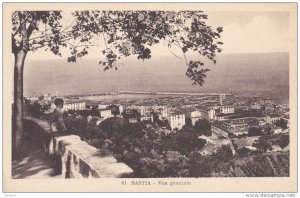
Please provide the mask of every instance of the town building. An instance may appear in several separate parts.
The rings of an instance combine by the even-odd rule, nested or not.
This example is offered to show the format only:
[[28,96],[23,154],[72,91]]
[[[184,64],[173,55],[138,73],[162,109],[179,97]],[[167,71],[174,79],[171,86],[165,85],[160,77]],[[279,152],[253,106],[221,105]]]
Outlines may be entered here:
[[30,102],[38,101],[38,97],[27,97],[28,100],[30,100]]
[[163,118],[167,118],[169,114],[169,110],[168,106],[164,105],[154,105],[150,107],[155,111],[153,112],[155,112],[160,114]]
[[211,108],[212,109],[204,108],[200,108],[199,110],[201,113],[201,117],[209,121],[210,120],[214,120],[216,115],[216,111],[215,110]]
[[109,104],[98,104],[98,109],[105,109],[109,107]]
[[275,127],[272,127],[273,132],[275,133],[273,134],[278,134],[283,133],[283,129],[280,127],[274,126]]
[[131,123],[138,123],[138,119],[133,117],[134,118],[128,118],[128,122]]
[[154,121],[153,114],[149,113],[144,114],[146,115],[141,116],[140,120],[143,121],[149,121],[153,122]]
[[190,104],[185,104],[181,106],[185,108],[193,107],[197,107],[198,105],[198,103],[192,103]]
[[231,114],[235,112],[235,108],[233,106],[227,105],[225,106],[221,106],[220,109],[220,113],[225,114]]
[[267,115],[266,118],[265,117],[267,123],[272,124],[279,120],[280,120],[281,117],[277,114],[269,114],[271,115]]
[[184,113],[180,114],[176,114],[170,115],[168,119],[170,126],[172,130],[177,129],[179,130],[182,129],[185,124],[185,119],[186,117]]
[[64,104],[63,110],[64,109],[65,111],[72,110],[82,110],[86,109],[86,103],[85,101],[73,100],[66,100]]
[[247,118],[240,118],[222,121],[215,121],[213,122],[211,127],[212,133],[214,133],[220,136],[228,137],[229,134],[236,135],[248,134],[249,127],[252,126],[258,126],[259,124],[258,120],[255,118],[249,117],[245,117]]
[[158,114],[160,118],[160,119],[167,118],[169,113],[169,109],[168,106],[164,105],[129,105],[131,106],[127,106],[126,109],[134,109],[138,110],[138,112],[142,115],[140,116],[144,116],[148,113],[153,113],[153,112]]
[[190,109],[186,110],[188,111],[186,115],[186,119],[190,119],[193,126],[195,125],[196,121],[200,120],[201,118],[201,114],[200,110],[193,108],[194,109]]
[[44,94],[43,99],[45,101],[52,101],[53,98],[49,92],[48,94]]
[[262,107],[262,105],[258,104],[260,103],[255,102],[251,104],[251,109],[260,110]]
[[195,110],[190,112],[190,117],[193,118],[200,118],[201,116],[201,112],[199,110]]
[[99,110],[100,116],[100,117],[106,119],[112,117],[111,109],[101,109]]
[[223,103],[226,98],[226,94],[220,94],[220,105],[223,105]]
[[129,123],[138,123],[140,120],[141,116],[138,110],[136,109],[125,109],[123,113],[123,116],[125,120]]
[[118,105],[120,114],[124,111],[124,106],[122,105]]

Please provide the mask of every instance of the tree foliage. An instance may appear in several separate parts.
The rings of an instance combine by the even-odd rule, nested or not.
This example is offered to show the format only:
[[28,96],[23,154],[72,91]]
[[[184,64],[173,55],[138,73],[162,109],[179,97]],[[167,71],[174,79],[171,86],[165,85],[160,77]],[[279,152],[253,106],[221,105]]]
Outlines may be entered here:
[[263,135],[269,135],[273,134],[272,128],[268,123],[264,128],[262,132]]
[[[41,48],[49,50],[55,55],[62,56],[63,47],[70,52],[67,60],[70,62],[75,62],[80,58],[88,55],[91,48],[98,47],[100,60],[99,64],[103,66],[104,70],[112,68],[117,69],[120,64],[118,60],[124,57],[133,55],[142,60],[151,58],[151,46],[155,45],[164,40],[171,52],[172,48],[177,47],[181,49],[187,68],[186,75],[195,82],[193,84],[203,85],[206,73],[210,69],[204,68],[204,64],[198,57],[194,60],[188,60],[185,54],[189,52],[194,52],[216,63],[215,56],[223,50],[220,47],[223,43],[219,41],[220,34],[223,30],[221,26],[214,30],[204,22],[209,17],[201,11],[98,11],[86,10],[84,11],[74,11],[72,15],[74,19],[68,26],[63,25],[62,21],[64,14],[60,11],[17,11],[12,14],[12,22],[13,26],[12,31],[12,51],[16,52],[21,49],[25,51],[35,51]],[[21,31],[23,26],[28,27],[25,31]]]
[[287,121],[285,119],[281,118],[275,122],[275,125],[282,128],[283,129],[287,129]]
[[[93,122],[90,122],[86,130],[90,131],[85,133],[91,135],[85,140],[101,150],[109,148],[107,153],[113,153],[120,160],[132,167],[134,170],[135,177],[186,177],[190,176],[190,159],[188,156],[191,152],[200,150],[205,145],[206,141],[197,138],[192,128],[185,128],[177,133],[165,134],[154,127],[143,123],[143,122],[132,124],[125,122],[123,119],[116,117],[105,119],[97,128]],[[110,142],[109,146],[107,146],[106,142]]]
[[268,140],[265,136],[261,136],[260,138],[253,143],[253,146],[257,148],[258,150],[259,151],[265,153],[263,152],[267,152],[267,150],[272,150],[272,146],[268,141]]
[[199,135],[211,136],[212,135],[211,130],[211,126],[210,122],[209,122],[205,119],[201,119],[195,122],[195,126],[194,126],[197,133],[199,133]]
[[282,135],[278,141],[276,141],[276,145],[277,144],[283,149],[289,145],[289,135]]
[[221,161],[226,161],[228,162],[233,156],[232,150],[231,150],[230,146],[226,145],[222,145],[217,151],[217,152],[213,154],[215,158]]
[[81,116],[70,115],[66,115],[65,117],[64,115],[64,122],[68,130],[68,132],[72,132],[70,133],[78,135],[82,137],[85,135],[85,129],[87,125],[87,122],[85,118]]
[[248,136],[261,136],[262,135],[262,131],[261,127],[250,127],[248,131]]
[[71,33],[70,31],[66,31],[62,29],[61,21],[62,17],[61,11],[17,11],[12,13],[12,52],[16,53],[21,50],[28,52],[29,51],[35,51],[40,48],[46,47],[46,48],[51,50],[55,55],[61,55],[59,52],[61,46],[66,46],[65,42],[70,39]]
[[111,109],[111,113],[115,116],[119,115],[120,113],[119,107],[116,105],[113,104],[111,105],[107,108]]

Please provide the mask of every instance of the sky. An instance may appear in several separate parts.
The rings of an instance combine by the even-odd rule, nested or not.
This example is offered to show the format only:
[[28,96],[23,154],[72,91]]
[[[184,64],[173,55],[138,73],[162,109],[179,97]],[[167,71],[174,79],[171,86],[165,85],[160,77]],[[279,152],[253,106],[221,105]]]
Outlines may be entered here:
[[[249,11],[245,12],[237,11],[230,12],[226,11],[216,12],[213,11],[205,12],[208,16],[206,23],[214,28],[222,26],[224,31],[222,32],[220,41],[224,42],[222,54],[249,53],[257,53],[280,52],[289,52],[289,16],[288,12],[263,12]],[[172,55],[164,42],[162,42],[155,46],[151,47],[152,56],[170,56]],[[41,50],[32,54],[29,54],[29,57],[35,59],[43,59],[56,58],[58,57]],[[94,48],[90,54],[89,58],[97,58],[99,50]],[[172,48],[173,53],[180,56],[183,53],[178,49]],[[64,20],[69,24],[71,20],[68,16]]]
[[212,12],[213,13],[208,13],[209,19],[209,24],[212,24],[212,26],[216,26],[219,24],[224,27],[224,31],[222,35],[224,53],[254,53],[277,52],[288,52],[289,48],[289,14],[286,12],[220,12],[216,13]]

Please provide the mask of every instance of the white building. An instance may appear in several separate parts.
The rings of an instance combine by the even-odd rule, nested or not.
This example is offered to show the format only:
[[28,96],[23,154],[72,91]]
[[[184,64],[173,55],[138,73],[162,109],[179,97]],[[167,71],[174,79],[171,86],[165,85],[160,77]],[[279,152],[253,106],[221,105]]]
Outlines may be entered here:
[[107,104],[98,104],[98,109],[105,109],[110,105]]
[[221,106],[220,109],[220,113],[225,114],[229,114],[234,113],[235,109],[233,106],[227,106],[229,105],[225,106]]
[[112,117],[112,114],[110,109],[100,109],[100,111],[99,109],[100,117],[106,119]]
[[182,107],[187,108],[191,107],[195,107],[199,105],[198,103],[191,103],[193,104],[188,104],[182,105]]
[[154,112],[159,114],[162,118],[167,118],[168,116],[169,111],[168,106],[162,105],[152,105],[154,106],[148,105],[130,105],[132,106],[128,106],[127,109],[137,109],[141,115],[141,116],[145,116],[146,114],[151,112],[154,111]]
[[86,109],[86,102],[84,101],[67,101],[69,100],[65,101],[63,109],[66,111],[71,110],[82,110]]
[[38,97],[27,97],[27,99],[31,101],[31,102],[38,101]]
[[169,114],[169,110],[168,106],[164,105],[152,105],[151,107],[150,105],[148,109],[152,109],[155,113],[157,113],[161,115],[161,117],[166,118],[167,118]]
[[169,116],[168,120],[171,128],[173,130],[177,128],[178,129],[182,129],[185,124],[185,114],[176,114]]
[[154,118],[153,119],[153,114],[146,114],[143,116],[141,116],[140,120],[143,121],[149,121],[153,122]]
[[201,112],[199,110],[195,110],[190,112],[190,117],[193,118],[197,118],[201,117]]
[[199,121],[197,120],[201,119],[201,112],[198,110],[194,110],[192,111],[191,111],[189,115],[193,126],[195,125],[196,121]]
[[255,102],[256,103],[252,103],[251,106],[252,109],[260,110],[261,109],[261,105],[259,103]]
[[43,100],[48,101],[52,101],[52,98],[50,94],[45,94],[43,98]]
[[123,105],[119,105],[118,108],[119,106],[119,111],[121,115],[123,113],[124,109]]
[[139,115],[144,116],[146,114],[148,107],[149,106],[137,105],[129,105],[131,106],[127,106],[126,109],[132,110],[136,110],[141,114]]
[[281,127],[276,127],[278,126],[274,127],[272,128],[274,129],[272,129],[274,133],[274,134],[278,134],[283,133],[283,131]]
[[90,114],[88,117],[87,115],[87,122],[89,123],[93,118]]
[[203,118],[204,118],[209,121],[210,120],[214,120],[216,115],[216,111],[214,109],[210,109],[202,108],[204,109],[200,109],[202,119]]
[[128,122],[131,123],[138,123],[138,119],[136,118],[128,118]]

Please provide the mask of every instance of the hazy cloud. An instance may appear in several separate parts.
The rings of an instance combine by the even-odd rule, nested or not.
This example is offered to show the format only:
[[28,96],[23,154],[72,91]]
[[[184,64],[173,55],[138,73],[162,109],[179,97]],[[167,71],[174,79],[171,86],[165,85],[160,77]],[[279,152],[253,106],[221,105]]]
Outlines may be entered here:
[[248,24],[244,25],[237,23],[232,23],[224,26],[224,31],[222,35],[224,53],[250,53],[273,52],[285,52],[289,51],[289,31],[286,24],[285,28],[275,21],[276,19],[266,16],[255,16]]

